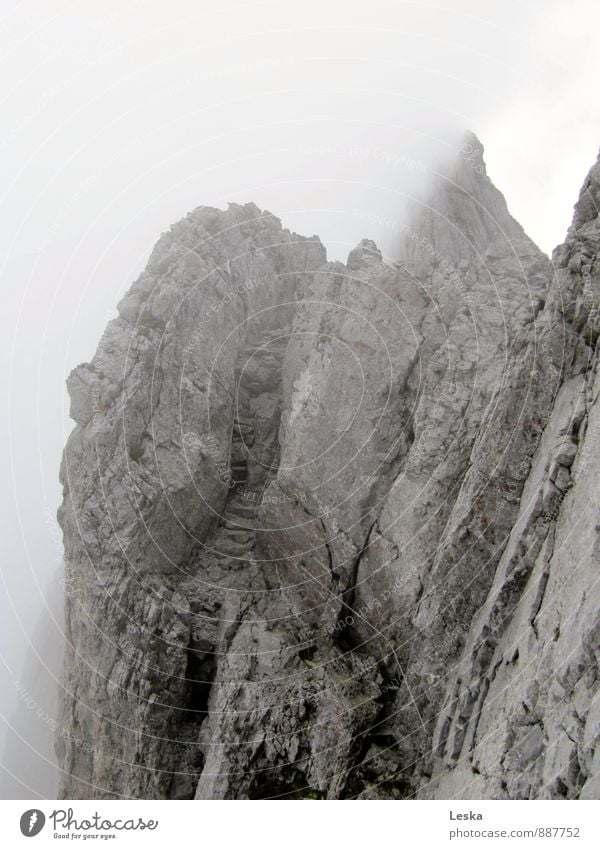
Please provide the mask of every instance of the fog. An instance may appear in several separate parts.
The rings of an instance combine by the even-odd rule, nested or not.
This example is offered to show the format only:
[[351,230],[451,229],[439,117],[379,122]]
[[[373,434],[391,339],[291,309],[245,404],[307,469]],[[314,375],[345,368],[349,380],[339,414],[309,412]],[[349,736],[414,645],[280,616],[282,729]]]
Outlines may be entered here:
[[[47,635],[60,614],[48,588],[61,563],[61,539],[54,515],[61,496],[57,475],[62,447],[71,428],[64,382],[73,365],[90,358],[120,296],[143,267],[159,233],[196,206],[252,201],[281,217],[285,225],[306,235],[318,233],[332,258],[341,260],[362,237],[374,238],[386,254],[392,254],[408,199],[418,197],[462,130],[472,128],[485,144],[488,171],[530,236],[547,252],[563,239],[584,174],[596,155],[600,137],[595,44],[600,14],[593,0],[470,2],[332,2],[142,2],[34,0],[26,4],[4,2],[0,29],[3,131],[1,138],[2,346],[3,433],[1,648],[1,736],[25,708],[18,690],[27,651],[43,651],[43,663],[55,663],[56,646]],[[5,770],[0,794],[26,797],[52,793],[47,774],[28,767],[19,785]],[[38,624],[43,610],[51,621]],[[44,750],[40,764],[52,759]]]

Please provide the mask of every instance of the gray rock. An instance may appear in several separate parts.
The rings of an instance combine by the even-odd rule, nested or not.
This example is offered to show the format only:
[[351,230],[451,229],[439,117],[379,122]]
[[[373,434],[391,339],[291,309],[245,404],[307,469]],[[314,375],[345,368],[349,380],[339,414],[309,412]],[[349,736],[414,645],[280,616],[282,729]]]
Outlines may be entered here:
[[516,222],[487,176],[480,142],[470,136],[405,230],[396,262],[387,265],[373,241],[362,240],[346,263],[327,263],[319,240],[297,237],[252,204],[223,212],[201,207],[160,238],[145,271],[120,304],[91,364],[78,367],[68,381],[76,427],[66,448],[62,474],[66,494],[61,513],[70,583],[80,591],[67,599],[67,651],[62,723],[95,743],[92,751],[61,741],[62,792],[66,797],[230,798],[595,798],[598,793],[598,541],[600,408],[597,360],[600,231],[596,164],[585,182],[566,241],[549,262]]

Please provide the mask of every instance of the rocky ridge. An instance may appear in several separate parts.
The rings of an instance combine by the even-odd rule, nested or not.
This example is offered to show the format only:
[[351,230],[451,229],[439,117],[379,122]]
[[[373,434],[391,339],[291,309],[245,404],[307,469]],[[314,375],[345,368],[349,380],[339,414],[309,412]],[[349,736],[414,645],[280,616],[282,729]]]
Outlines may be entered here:
[[92,362],[76,368],[68,382],[75,428],[66,449],[61,473],[66,495],[59,515],[65,538],[67,579],[65,690],[61,723],[74,733],[59,740],[63,795],[70,798],[598,798],[598,553],[598,266],[600,185],[596,163],[584,184],[567,239],[549,262],[509,214],[504,199],[488,178],[479,141],[472,136],[405,229],[395,262],[385,261],[374,243],[364,239],[343,263],[327,261],[321,242],[289,233],[275,217],[250,204],[223,211],[201,207],[161,237],[144,272],[119,306]]

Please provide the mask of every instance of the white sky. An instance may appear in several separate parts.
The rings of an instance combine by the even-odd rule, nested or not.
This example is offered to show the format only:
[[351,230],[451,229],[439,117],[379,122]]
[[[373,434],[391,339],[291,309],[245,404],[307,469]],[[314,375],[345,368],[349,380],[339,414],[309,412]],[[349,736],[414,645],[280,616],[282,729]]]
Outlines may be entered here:
[[3,655],[16,669],[26,642],[10,609],[12,602],[26,631],[43,603],[36,581],[45,582],[60,554],[54,515],[60,495],[57,478],[61,448],[70,429],[63,387],[66,374],[76,363],[90,358],[122,292],[138,274],[160,232],[197,205],[253,200],[305,235],[319,233],[333,258],[343,258],[362,236],[374,237],[385,250],[392,250],[405,193],[419,192],[422,179],[412,160],[431,166],[457,130],[472,128],[484,142],[489,172],[527,232],[546,252],[563,239],[583,177],[596,156],[600,135],[596,42],[600,13],[596,0],[486,0],[431,3],[394,0],[303,0],[299,2],[192,2],[188,0],[31,0],[21,3],[5,1],[0,12],[0,70],[3,129],[0,139],[0,257],[4,305],[1,322],[6,473],[3,478],[3,575],[9,594],[0,604]]

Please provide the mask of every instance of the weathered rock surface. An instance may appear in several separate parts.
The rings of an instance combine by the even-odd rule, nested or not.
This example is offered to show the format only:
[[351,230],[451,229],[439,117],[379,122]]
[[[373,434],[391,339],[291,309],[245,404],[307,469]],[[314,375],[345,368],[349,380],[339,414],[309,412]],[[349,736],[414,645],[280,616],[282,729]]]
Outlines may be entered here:
[[201,207],[161,238],[145,271],[120,305],[91,364],[78,367],[68,379],[76,428],[66,448],[62,474],[66,497],[60,512],[68,569],[66,691],[61,722],[94,746],[59,741],[66,797],[223,798],[594,798],[598,795],[598,555],[600,423],[597,364],[600,229],[597,164],[586,180],[566,242],[549,262],[524,233],[487,177],[480,142],[469,136],[458,157],[406,230],[396,263],[385,263],[375,244],[365,239],[342,263],[327,263],[321,243],[284,231],[277,219],[251,205],[220,211]]
[[[289,327],[306,274],[322,264],[326,255],[318,240],[298,237],[281,228],[279,220],[252,205],[231,207],[225,212],[201,207],[161,237],[144,272],[119,305],[119,317],[110,323],[92,362],[76,368],[67,381],[77,426],[68,442],[61,474],[66,496],[58,515],[64,531],[68,595],[66,615],[67,656],[63,723],[95,747],[77,747],[69,739],[57,741],[65,772],[64,792],[70,795],[190,796],[186,773],[203,762],[196,734],[205,710],[205,694],[214,660],[216,633],[231,566],[211,540],[229,492],[230,448],[238,406],[236,374],[246,362],[246,346],[262,344],[265,331]],[[244,558],[236,561],[245,583],[252,584]],[[269,425],[262,406],[257,413],[260,427]],[[202,568],[197,568],[198,549],[204,554]]]

